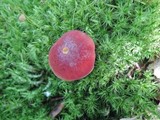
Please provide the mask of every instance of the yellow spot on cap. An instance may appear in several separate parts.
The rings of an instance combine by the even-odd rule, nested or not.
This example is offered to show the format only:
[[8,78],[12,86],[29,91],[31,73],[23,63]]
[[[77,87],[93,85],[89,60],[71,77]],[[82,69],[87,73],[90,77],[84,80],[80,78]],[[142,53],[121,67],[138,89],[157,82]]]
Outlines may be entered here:
[[68,47],[64,47],[62,50],[63,54],[68,54],[69,50],[69,48]]

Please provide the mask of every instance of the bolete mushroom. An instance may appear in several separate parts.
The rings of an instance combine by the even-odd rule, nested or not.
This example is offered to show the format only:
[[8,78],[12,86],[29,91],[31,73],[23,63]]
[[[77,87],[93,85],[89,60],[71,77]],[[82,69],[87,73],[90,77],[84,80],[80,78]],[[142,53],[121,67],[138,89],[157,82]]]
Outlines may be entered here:
[[61,36],[51,48],[49,52],[49,63],[52,70],[55,75],[59,78],[63,80],[70,81],[79,80],[85,77],[89,74],[90,74],[94,67],[95,59],[95,45],[92,39],[85,33],[78,30],[72,30],[68,32],[67,32]]

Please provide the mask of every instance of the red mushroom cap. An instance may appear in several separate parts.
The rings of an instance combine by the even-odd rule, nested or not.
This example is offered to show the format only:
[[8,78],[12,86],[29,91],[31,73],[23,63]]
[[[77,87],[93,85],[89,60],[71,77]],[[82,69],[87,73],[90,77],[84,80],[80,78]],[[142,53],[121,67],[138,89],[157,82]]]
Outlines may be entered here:
[[94,68],[95,58],[95,45],[93,41],[88,35],[83,32],[77,30],[73,30],[66,33],[60,38],[57,41],[51,48],[49,54],[49,63],[53,72],[58,78],[68,81],[72,81],[81,79],[88,75],[93,69]]

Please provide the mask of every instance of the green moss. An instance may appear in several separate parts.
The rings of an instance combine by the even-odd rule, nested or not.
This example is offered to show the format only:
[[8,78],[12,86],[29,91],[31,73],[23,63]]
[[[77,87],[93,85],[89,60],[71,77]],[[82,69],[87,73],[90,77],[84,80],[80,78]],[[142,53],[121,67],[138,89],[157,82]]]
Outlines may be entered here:
[[[145,71],[143,77],[138,77],[138,73],[136,73],[132,80],[128,78],[126,72],[131,65],[145,58],[152,58],[160,52],[159,45],[159,32],[157,29],[159,26],[159,5],[158,0],[151,1],[125,0],[80,0],[69,0],[65,1],[61,0],[46,0],[42,1],[36,0],[33,3],[28,0],[21,0],[17,1],[9,0],[1,0],[0,3],[0,118],[3,120],[31,120],[35,119],[40,120],[50,120],[49,113],[54,106],[60,102],[60,100],[52,102],[49,102],[52,98],[61,96],[64,98],[65,106],[63,110],[56,118],[57,119],[71,120],[80,119],[118,119],[123,117],[142,116],[146,118],[150,118],[148,113],[152,113],[156,114],[156,104],[154,100],[158,86],[154,81],[151,71]],[[96,60],[95,67],[92,73],[81,81],[71,82],[62,81],[55,77],[48,64],[48,52],[53,43],[63,34],[63,33],[73,29],[82,30],[92,37],[96,45]],[[26,19],[24,22],[20,22],[18,18],[22,13],[26,15]],[[51,93],[51,96],[47,97],[44,95],[47,91]]]

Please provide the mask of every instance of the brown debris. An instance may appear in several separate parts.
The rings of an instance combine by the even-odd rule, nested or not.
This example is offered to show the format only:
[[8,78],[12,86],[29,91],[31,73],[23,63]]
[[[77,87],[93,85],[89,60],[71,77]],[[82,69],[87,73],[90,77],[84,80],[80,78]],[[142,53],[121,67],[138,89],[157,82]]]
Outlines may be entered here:
[[131,79],[132,79],[135,72],[135,71],[139,71],[139,76],[140,78],[143,74],[143,73],[148,67],[152,62],[153,64],[153,61],[151,61],[148,59],[143,59],[145,60],[138,62],[140,63],[135,63],[133,67],[130,68],[127,74],[127,76]]
[[51,102],[59,100],[62,100],[64,98],[62,97],[53,97],[55,98],[51,98],[50,101]]
[[64,107],[64,102],[59,103],[55,108],[54,107],[50,114],[53,120],[60,112],[61,112]]
[[127,75],[131,80],[133,77],[133,75],[135,71],[135,67],[132,67],[129,71]]
[[135,70],[141,71],[142,68],[141,67],[139,64],[140,63],[135,63],[134,65],[129,71],[127,75],[130,79],[132,79],[135,71],[137,71]]

